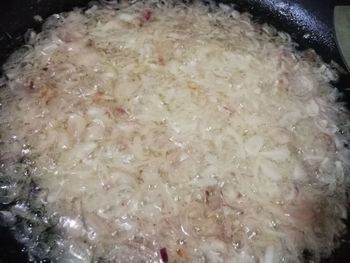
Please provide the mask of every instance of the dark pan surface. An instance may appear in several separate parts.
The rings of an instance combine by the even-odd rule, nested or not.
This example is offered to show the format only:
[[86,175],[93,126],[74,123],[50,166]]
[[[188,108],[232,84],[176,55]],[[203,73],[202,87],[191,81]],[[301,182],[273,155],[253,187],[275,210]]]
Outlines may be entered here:
[[[278,29],[290,33],[293,39],[299,44],[301,49],[308,48],[313,48],[322,56],[325,61],[333,60],[342,65],[341,59],[337,48],[332,25],[333,17],[333,7],[338,4],[345,4],[350,5],[350,0],[220,0],[225,3],[235,3],[237,8],[241,11],[247,11],[251,13],[258,22],[266,22],[276,27]],[[27,29],[32,28],[39,31],[41,24],[32,19],[34,15],[41,15],[44,19],[52,14],[70,10],[76,6],[85,6],[90,0],[13,0],[11,1],[0,1],[0,65],[3,64],[7,57],[17,48],[23,44],[23,36]],[[0,263],[23,263],[28,261],[25,252],[21,251],[22,247],[16,243],[8,229],[2,226],[0,221]],[[333,257],[325,262],[336,263],[341,263],[350,262],[350,235],[348,234],[344,239],[344,244],[334,253]],[[350,94],[347,90],[350,86],[350,79],[349,75],[343,75],[340,80],[335,86],[344,92],[344,100],[350,103]],[[348,219],[348,227],[350,223]]]

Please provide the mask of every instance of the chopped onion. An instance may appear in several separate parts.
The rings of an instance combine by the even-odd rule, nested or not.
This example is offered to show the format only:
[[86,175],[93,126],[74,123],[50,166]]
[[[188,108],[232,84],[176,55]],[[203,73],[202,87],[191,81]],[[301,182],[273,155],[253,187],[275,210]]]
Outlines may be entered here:
[[40,33],[28,32],[26,45],[12,55],[5,65],[0,92],[1,103],[0,120],[1,145],[0,198],[0,224],[11,226],[31,257],[38,260],[49,259],[55,262],[199,262],[303,262],[302,252],[309,249],[315,263],[331,254],[344,230],[349,168],[349,151],[344,145],[349,139],[348,114],[343,105],[337,102],[341,95],[328,82],[337,80],[337,72],[310,51],[297,51],[291,37],[267,25],[254,24],[249,14],[241,14],[228,5],[210,3],[210,7],[198,1],[153,0],[149,1],[104,1],[100,4],[93,1],[88,9],[78,9],[49,17]]

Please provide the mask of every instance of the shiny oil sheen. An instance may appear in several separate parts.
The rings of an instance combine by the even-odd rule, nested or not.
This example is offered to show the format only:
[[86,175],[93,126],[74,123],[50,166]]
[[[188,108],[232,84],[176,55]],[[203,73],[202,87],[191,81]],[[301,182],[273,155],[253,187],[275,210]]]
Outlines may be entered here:
[[[232,1],[226,0],[225,3],[236,3],[238,9],[252,13],[257,20],[270,23],[279,29],[290,33],[295,40],[304,47],[309,47],[313,48],[326,60],[333,59],[341,64],[341,57],[336,47],[332,23],[332,13],[334,5],[340,2],[348,4],[350,1],[338,1],[326,0],[322,1],[314,0],[283,0],[279,1],[275,0],[240,0]],[[70,10],[76,6],[85,6],[90,1],[82,0],[47,0],[43,1],[33,0],[21,1],[23,0],[15,0],[11,1],[2,1],[0,11],[0,64],[2,64],[11,53],[23,43],[23,36],[28,28],[40,29],[41,24],[32,18],[36,15],[41,15],[44,19],[52,14]],[[6,226],[0,224],[0,262],[26,262],[25,254],[20,252],[21,249],[11,237]],[[350,257],[348,243],[346,243],[336,252],[334,257],[327,262],[348,262]],[[350,78],[345,76],[341,79],[340,88],[347,88],[350,84]],[[345,99],[349,98],[346,94]],[[348,236],[345,240],[349,240]]]

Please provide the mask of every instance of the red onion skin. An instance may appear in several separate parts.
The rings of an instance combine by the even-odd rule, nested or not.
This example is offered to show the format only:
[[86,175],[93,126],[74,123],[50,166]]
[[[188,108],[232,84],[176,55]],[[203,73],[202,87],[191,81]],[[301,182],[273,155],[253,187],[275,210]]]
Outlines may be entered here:
[[143,18],[145,21],[149,21],[152,17],[152,11],[148,10],[144,10],[146,11],[143,11]]
[[164,263],[168,263],[168,256],[166,248],[161,248],[160,250],[160,254],[161,258]]

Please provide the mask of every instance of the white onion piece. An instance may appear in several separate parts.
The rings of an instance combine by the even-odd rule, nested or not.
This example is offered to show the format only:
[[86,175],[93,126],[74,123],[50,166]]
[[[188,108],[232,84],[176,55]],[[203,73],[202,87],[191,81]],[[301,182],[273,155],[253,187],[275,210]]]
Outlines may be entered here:
[[263,147],[264,143],[264,138],[260,136],[251,136],[245,143],[245,148],[246,152],[250,155],[254,155],[258,154],[262,147]]
[[302,164],[298,162],[295,166],[293,172],[293,177],[298,180],[303,180],[307,179],[307,173],[305,169]]
[[306,106],[306,111],[309,116],[313,117],[318,115],[319,113],[319,107],[315,101],[316,100],[310,100],[310,101]]
[[277,148],[270,150],[272,151],[267,151],[261,152],[261,156],[262,155],[265,157],[274,161],[280,162],[285,161],[289,158],[290,154],[290,152],[286,146],[281,147]]
[[84,118],[76,114],[74,115],[69,116],[69,118],[67,122],[67,130],[71,137],[72,136],[74,138],[79,140],[83,133],[87,124],[85,119]]

